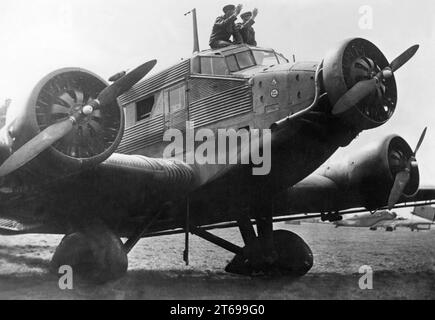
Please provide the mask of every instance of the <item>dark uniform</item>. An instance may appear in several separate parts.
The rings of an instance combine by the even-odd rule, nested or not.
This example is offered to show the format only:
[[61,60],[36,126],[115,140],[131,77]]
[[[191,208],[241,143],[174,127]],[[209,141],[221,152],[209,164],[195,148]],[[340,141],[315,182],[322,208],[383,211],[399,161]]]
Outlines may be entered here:
[[[238,44],[243,42],[242,38],[239,31],[235,24],[235,20],[236,22],[238,16],[234,15],[227,17],[225,15],[217,18],[214,24],[210,38],[209,44],[212,49],[216,49],[225,47],[234,44]],[[230,41],[231,35],[233,37],[233,41],[234,42]]]
[[247,21],[242,23],[238,23],[237,26],[238,29],[242,38],[243,43],[247,44],[251,46],[257,46],[257,43],[255,37],[255,31],[253,27],[252,26],[255,22],[252,18]]

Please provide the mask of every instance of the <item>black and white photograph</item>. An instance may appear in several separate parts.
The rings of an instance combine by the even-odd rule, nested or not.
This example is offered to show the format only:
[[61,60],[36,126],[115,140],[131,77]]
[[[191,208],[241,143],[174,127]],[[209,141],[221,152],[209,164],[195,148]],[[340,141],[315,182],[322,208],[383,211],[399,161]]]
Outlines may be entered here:
[[0,0],[0,300],[165,300],[168,304],[157,313],[175,319],[247,316],[251,319],[272,313],[266,300],[435,300],[435,81],[435,2],[428,0],[246,0],[232,3],[227,0]]

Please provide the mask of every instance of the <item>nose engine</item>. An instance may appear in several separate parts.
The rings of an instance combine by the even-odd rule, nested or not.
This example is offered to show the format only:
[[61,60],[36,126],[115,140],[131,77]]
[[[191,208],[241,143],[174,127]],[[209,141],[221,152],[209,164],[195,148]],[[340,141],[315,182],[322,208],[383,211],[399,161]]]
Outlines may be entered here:
[[416,53],[418,46],[411,47],[390,63],[383,54],[374,44],[367,40],[358,38],[345,41],[328,53],[323,63],[323,82],[331,107],[331,113],[341,119],[347,124],[358,130],[364,130],[377,127],[388,121],[395,112],[397,101],[397,88],[394,73]]

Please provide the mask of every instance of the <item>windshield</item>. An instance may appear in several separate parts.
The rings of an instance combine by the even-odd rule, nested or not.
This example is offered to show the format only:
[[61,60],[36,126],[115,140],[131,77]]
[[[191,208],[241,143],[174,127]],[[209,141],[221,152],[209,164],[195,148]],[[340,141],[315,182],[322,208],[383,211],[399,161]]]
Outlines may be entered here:
[[240,70],[242,70],[251,67],[255,65],[255,61],[254,61],[250,52],[251,51],[244,51],[246,52],[237,53],[235,56],[239,66]]
[[279,62],[274,52],[270,51],[267,51],[253,50],[253,54],[257,64],[258,65],[266,66],[270,66],[278,64]]

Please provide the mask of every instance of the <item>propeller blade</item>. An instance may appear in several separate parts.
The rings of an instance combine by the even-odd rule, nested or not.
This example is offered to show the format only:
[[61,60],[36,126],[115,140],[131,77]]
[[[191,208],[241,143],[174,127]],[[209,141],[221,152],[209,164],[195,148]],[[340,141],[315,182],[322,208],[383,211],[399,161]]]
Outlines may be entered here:
[[0,167],[0,177],[5,176],[21,167],[33,159],[49,147],[58,140],[70,132],[73,127],[73,122],[71,118],[63,121],[53,124],[41,132],[25,144],[9,157]]
[[390,67],[394,73],[396,71],[411,59],[419,49],[419,45],[414,45],[408,49],[395,59],[391,62]]
[[389,196],[388,203],[388,209],[391,210],[399,200],[402,195],[404,190],[410,179],[410,172],[409,170],[405,170],[398,173],[397,173],[394,184]]
[[133,70],[105,89],[99,94],[98,99],[101,105],[106,105],[112,103],[117,98],[121,95],[126,92],[130,89],[153,69],[157,62],[156,60],[152,60]]
[[342,113],[348,110],[357,104],[367,96],[371,93],[376,90],[377,86],[377,82],[378,80],[374,78],[369,80],[364,80],[357,83],[340,98],[335,105],[332,110],[332,114],[335,115]]
[[427,131],[427,126],[423,131],[418,142],[414,152],[414,157],[415,157],[418,151],[421,146],[424,139]]
[[112,82],[116,82],[117,81],[121,78],[126,75],[127,71],[121,71],[114,75],[109,78],[108,81]]

